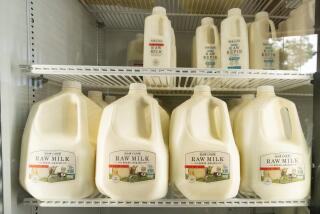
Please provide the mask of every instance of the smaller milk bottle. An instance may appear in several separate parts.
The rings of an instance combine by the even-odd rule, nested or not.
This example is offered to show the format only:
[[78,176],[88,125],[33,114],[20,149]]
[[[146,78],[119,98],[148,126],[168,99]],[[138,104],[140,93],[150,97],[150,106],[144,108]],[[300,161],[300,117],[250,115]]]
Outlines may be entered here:
[[197,27],[196,32],[196,55],[197,59],[196,62],[197,68],[220,68],[220,44],[219,33],[217,28],[214,24],[214,19],[210,17],[206,17],[201,20],[201,26]]
[[212,97],[210,87],[206,86],[196,86],[192,97],[174,110],[172,114],[170,128],[170,140],[171,176],[171,181],[181,192],[186,197],[191,200],[222,200],[231,198],[236,196],[238,192],[240,181],[240,170],[239,155],[234,141],[227,108],[226,103],[219,99]]
[[32,106],[23,135],[20,162],[20,183],[34,198],[41,200],[68,200],[84,198],[96,193],[96,189],[94,180],[96,143],[98,129],[101,113],[101,108],[81,93],[81,87],[80,83],[71,81],[65,81],[61,92],[37,103]]
[[100,192],[114,199],[125,200],[153,200],[161,198],[165,196],[167,192],[168,180],[168,150],[162,133],[161,116],[158,102],[147,94],[146,86],[143,84],[134,83],[130,85],[129,94],[115,101],[104,109],[101,120],[98,138],[96,166],[96,184]]
[[233,128],[233,125],[235,118],[240,110],[246,105],[252,101],[255,97],[253,94],[246,94],[241,96],[241,99],[239,104],[233,108],[232,109],[229,113],[231,124]]
[[88,98],[90,99],[102,108],[104,108],[107,104],[103,99],[103,93],[100,91],[88,91]]
[[248,32],[246,23],[244,19],[241,14],[241,10],[238,8],[233,8],[228,11],[228,17],[222,21],[221,26],[221,62],[222,68],[235,69],[249,69],[249,55],[248,36]]
[[171,64],[171,55],[172,51],[171,47],[172,43],[171,41],[173,36],[172,35],[173,31],[169,20],[166,15],[166,9],[162,7],[154,7],[151,15],[145,19],[144,36],[144,41],[143,64],[144,67],[151,67],[170,68]]
[[[275,44],[276,32],[275,27],[273,21],[269,19],[268,13],[263,11],[255,14],[255,21],[251,23],[249,33],[250,57],[250,68],[255,69],[262,69],[273,70],[279,67],[279,65],[274,64],[280,61],[276,59],[277,54],[276,53]],[[269,33],[269,27],[271,31]]]
[[136,38],[129,43],[127,51],[127,65],[130,66],[143,66],[143,52],[144,38],[143,34],[139,33],[137,35],[136,33]]

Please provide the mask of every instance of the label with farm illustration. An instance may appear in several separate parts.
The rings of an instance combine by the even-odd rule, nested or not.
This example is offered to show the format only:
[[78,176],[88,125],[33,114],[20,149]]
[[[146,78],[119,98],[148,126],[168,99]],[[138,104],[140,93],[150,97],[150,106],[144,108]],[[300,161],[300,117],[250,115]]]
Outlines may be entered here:
[[205,46],[203,50],[203,54],[202,57],[205,64],[204,66],[208,68],[212,68],[216,67],[217,57],[216,49],[215,45],[209,44]]
[[291,153],[272,153],[270,154],[264,155],[260,157],[260,163],[261,181],[267,184],[277,183],[278,184],[284,184],[302,181],[305,179],[305,175],[303,157],[301,154]]
[[28,163],[28,176],[31,181],[36,182],[47,182],[51,183],[64,181],[75,180],[76,172],[76,157],[74,153],[65,151],[53,150],[48,150],[44,151],[36,151],[31,153],[30,157],[31,157]]
[[165,44],[163,40],[161,39],[150,39],[148,46],[149,47],[150,55],[151,56],[153,57],[152,61],[152,65],[155,66],[157,66],[161,64],[160,60],[161,58],[164,54],[165,48]]
[[264,68],[262,69],[267,69],[271,70],[275,69],[275,60],[276,54],[273,47],[273,44],[267,41],[266,40],[263,44],[263,53],[262,51],[261,55],[263,59],[264,64]]
[[231,69],[241,69],[241,63],[240,61],[242,57],[243,52],[243,48],[241,46],[241,39],[239,38],[236,38],[228,40],[228,45],[227,54],[229,63],[228,68]]
[[199,151],[197,152],[193,152],[185,154],[185,179],[191,183],[198,182],[213,182],[230,179],[230,156],[228,153],[216,151]]
[[122,182],[139,182],[151,180],[155,180],[156,162],[156,154],[152,152],[145,151],[139,150],[125,150],[113,152],[109,154],[109,173],[108,178],[112,180],[112,181],[116,183],[121,181]]

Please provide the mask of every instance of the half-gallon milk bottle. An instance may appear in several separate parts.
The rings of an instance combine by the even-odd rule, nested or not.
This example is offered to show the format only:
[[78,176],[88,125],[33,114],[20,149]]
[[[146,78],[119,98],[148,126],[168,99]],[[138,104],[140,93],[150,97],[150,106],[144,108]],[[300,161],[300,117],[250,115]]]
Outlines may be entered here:
[[146,85],[134,83],[130,85],[129,94],[117,100],[105,108],[102,115],[98,137],[96,169],[96,184],[101,193],[109,196],[114,199],[127,200],[152,200],[161,198],[165,196],[167,192],[168,180],[168,150],[163,138],[161,126],[161,120],[158,102],[147,95]]
[[152,15],[148,16],[145,20],[144,35],[144,41],[143,64],[144,67],[152,67],[169,68],[171,65],[171,54],[172,50],[171,47],[172,33],[171,24],[167,17],[165,8],[161,7],[153,7]]
[[230,110],[229,114],[232,127],[233,127],[233,125],[235,118],[241,109],[246,105],[252,101],[255,97],[253,94],[244,94],[246,95],[242,95],[241,98],[240,103]]
[[214,19],[210,17],[206,17],[201,20],[201,25],[197,27],[196,32],[196,53],[197,61],[196,59],[197,64],[196,68],[220,68],[220,44],[219,33],[217,28],[214,24]]
[[90,99],[97,104],[102,108],[104,108],[107,104],[103,99],[103,93],[100,91],[88,91],[88,98]]
[[137,35],[136,33],[136,38],[129,43],[127,51],[127,65],[130,66],[143,66],[143,52],[144,46],[143,48],[144,42],[144,38],[143,34],[139,33]]
[[211,92],[209,86],[196,86],[192,97],[174,110],[171,117],[170,132],[170,138],[171,180],[184,196],[192,200],[223,200],[237,196],[240,182],[239,155],[234,141],[227,108],[226,104],[221,100],[211,96]]
[[63,88],[61,92],[55,95],[37,103],[32,106],[27,122],[23,136],[22,143],[20,169],[20,182],[24,188],[34,197],[40,200],[64,200],[85,198],[93,194],[96,190],[94,177],[95,175],[95,157],[97,133],[101,114],[101,108],[81,93],[81,85],[77,82],[67,81],[63,83]]
[[[255,15],[255,21],[251,23],[249,33],[250,58],[250,68],[255,69],[263,69],[272,70],[277,68],[280,66],[275,64],[275,63],[280,61],[276,59],[277,53],[276,55],[275,44],[276,32],[274,24],[272,20],[270,20],[267,12],[262,11]],[[270,33],[269,31],[270,28]]]
[[223,68],[238,69],[245,69],[249,68],[249,55],[248,36],[248,32],[246,23],[244,19],[241,14],[241,10],[238,8],[233,8],[228,11],[228,17],[222,21],[221,26],[221,64]]
[[307,197],[310,191],[311,165],[308,148],[303,133],[295,104],[284,98],[277,97],[272,86],[262,86],[257,88],[257,94],[256,98],[240,110],[234,124],[235,131],[234,133],[241,157],[241,191],[244,193],[254,193],[266,200],[298,200]]

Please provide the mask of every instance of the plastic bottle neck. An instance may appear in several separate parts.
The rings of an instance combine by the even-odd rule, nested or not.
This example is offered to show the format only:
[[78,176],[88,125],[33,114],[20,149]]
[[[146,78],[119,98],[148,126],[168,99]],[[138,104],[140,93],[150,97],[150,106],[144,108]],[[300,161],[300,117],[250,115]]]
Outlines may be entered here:
[[266,20],[270,19],[269,18],[269,16],[267,12],[262,11],[258,13],[255,15],[255,21]]
[[130,83],[129,92],[128,94],[131,95],[147,95],[147,92],[146,85],[145,85],[141,83],[132,83],[131,85]]
[[62,85],[62,91],[67,92],[65,91],[72,92],[82,93],[81,88],[81,84],[79,82],[75,81],[64,81]]
[[205,85],[200,85],[202,86],[196,86],[194,89],[193,97],[194,96],[211,96],[211,91],[210,87]]
[[242,14],[241,13],[241,9],[237,8],[233,8],[229,10],[228,11],[228,17],[235,16],[241,16]]
[[276,96],[274,91],[274,87],[272,86],[261,86],[257,88],[257,97],[271,97]]

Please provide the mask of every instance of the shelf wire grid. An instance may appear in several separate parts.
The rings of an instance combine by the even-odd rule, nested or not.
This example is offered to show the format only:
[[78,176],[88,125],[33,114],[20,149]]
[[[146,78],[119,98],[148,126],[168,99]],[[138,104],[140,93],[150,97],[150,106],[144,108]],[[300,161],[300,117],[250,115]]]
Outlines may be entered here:
[[82,4],[94,15],[99,22],[104,23],[106,29],[115,30],[143,30],[144,22],[145,17],[151,14],[152,8],[155,6],[164,6],[167,10],[167,14],[172,23],[174,29],[179,32],[190,31],[194,31],[199,24],[202,18],[208,16],[215,18],[215,24],[220,27],[220,22],[227,16],[227,11],[232,8],[236,7],[241,9],[244,16],[248,21],[252,21],[256,13],[260,11],[268,11],[271,19],[277,24],[283,20],[286,19],[292,9],[296,8],[301,2],[301,0],[216,0],[81,0]]
[[221,92],[231,92],[235,93],[242,92],[255,92],[257,87],[263,85],[274,85],[276,92],[281,92],[298,87],[311,84],[312,74],[305,74],[294,71],[268,70],[253,70],[249,69],[245,70],[204,69],[186,68],[176,68],[172,69],[156,68],[127,67],[105,66],[84,66],[62,65],[32,65],[23,68],[31,75],[44,78],[60,84],[66,80],[79,81],[84,88],[90,89],[97,88],[118,91],[126,91],[131,83],[143,83],[147,85],[149,91],[155,94],[161,95],[187,95],[191,93],[196,85],[209,85],[212,91]]

